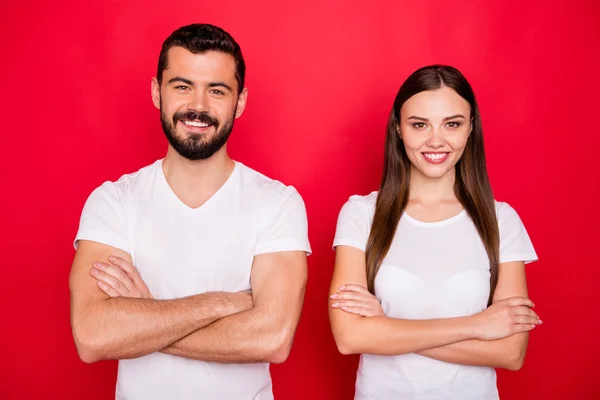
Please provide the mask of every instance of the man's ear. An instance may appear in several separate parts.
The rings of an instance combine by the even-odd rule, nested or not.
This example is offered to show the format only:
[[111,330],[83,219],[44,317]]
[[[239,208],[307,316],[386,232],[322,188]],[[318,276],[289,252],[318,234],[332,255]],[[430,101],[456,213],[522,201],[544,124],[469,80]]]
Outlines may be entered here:
[[244,111],[246,106],[248,93],[248,89],[244,88],[240,94],[239,94],[237,102],[236,111],[235,117],[236,119],[240,117]]
[[151,91],[152,101],[154,105],[157,109],[160,109],[160,102],[161,104],[160,97],[160,85],[158,82],[156,77],[154,77],[151,82]]

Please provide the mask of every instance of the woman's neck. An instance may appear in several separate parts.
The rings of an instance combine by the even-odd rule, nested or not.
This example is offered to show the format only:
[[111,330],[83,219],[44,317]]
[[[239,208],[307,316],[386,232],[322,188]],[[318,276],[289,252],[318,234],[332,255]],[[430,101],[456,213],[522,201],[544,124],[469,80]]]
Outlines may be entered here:
[[409,198],[409,202],[415,202],[427,204],[441,202],[456,201],[456,196],[454,191],[455,179],[455,169],[453,168],[447,172],[444,176],[434,178],[425,176],[421,172],[414,168],[411,170]]

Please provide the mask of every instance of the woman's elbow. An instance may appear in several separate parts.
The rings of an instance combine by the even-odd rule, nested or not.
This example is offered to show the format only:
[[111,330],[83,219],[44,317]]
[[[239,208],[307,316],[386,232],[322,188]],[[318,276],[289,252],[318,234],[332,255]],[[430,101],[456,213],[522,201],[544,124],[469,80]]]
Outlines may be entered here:
[[513,371],[518,371],[523,367],[525,358],[526,349],[518,348],[508,353],[505,362],[504,368]]
[[517,371],[521,369],[524,364],[524,357],[522,358],[516,359],[509,362],[506,368],[507,369],[513,371]]
[[358,353],[352,348],[352,347],[345,343],[336,342],[337,348],[339,352],[343,355],[350,355]]
[[357,349],[356,343],[350,335],[346,334],[334,334],[334,338],[338,351],[343,355],[349,355],[362,353]]

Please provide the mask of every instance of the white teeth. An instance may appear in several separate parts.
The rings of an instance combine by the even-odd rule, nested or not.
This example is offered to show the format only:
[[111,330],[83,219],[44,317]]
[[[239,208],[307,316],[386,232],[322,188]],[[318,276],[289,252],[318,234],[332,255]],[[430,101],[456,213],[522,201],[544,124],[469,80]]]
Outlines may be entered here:
[[426,157],[432,160],[439,160],[443,158],[448,154],[446,153],[423,153]]
[[201,127],[208,127],[209,125],[205,123],[196,122],[192,121],[184,121],[184,124],[188,126]]

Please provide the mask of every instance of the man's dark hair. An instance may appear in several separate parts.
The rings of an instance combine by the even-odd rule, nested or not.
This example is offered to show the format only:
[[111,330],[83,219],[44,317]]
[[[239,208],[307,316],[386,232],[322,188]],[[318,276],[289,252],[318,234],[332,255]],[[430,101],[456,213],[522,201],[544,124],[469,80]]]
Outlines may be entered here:
[[232,55],[235,59],[236,69],[235,75],[238,85],[238,94],[244,89],[245,71],[245,64],[240,47],[230,34],[216,26],[208,24],[191,24],[180,28],[173,32],[163,43],[158,62],[157,75],[157,80],[160,86],[162,82],[162,73],[168,66],[168,59],[167,55],[168,51],[171,47],[178,46],[182,47],[195,54],[210,51],[217,51]]

